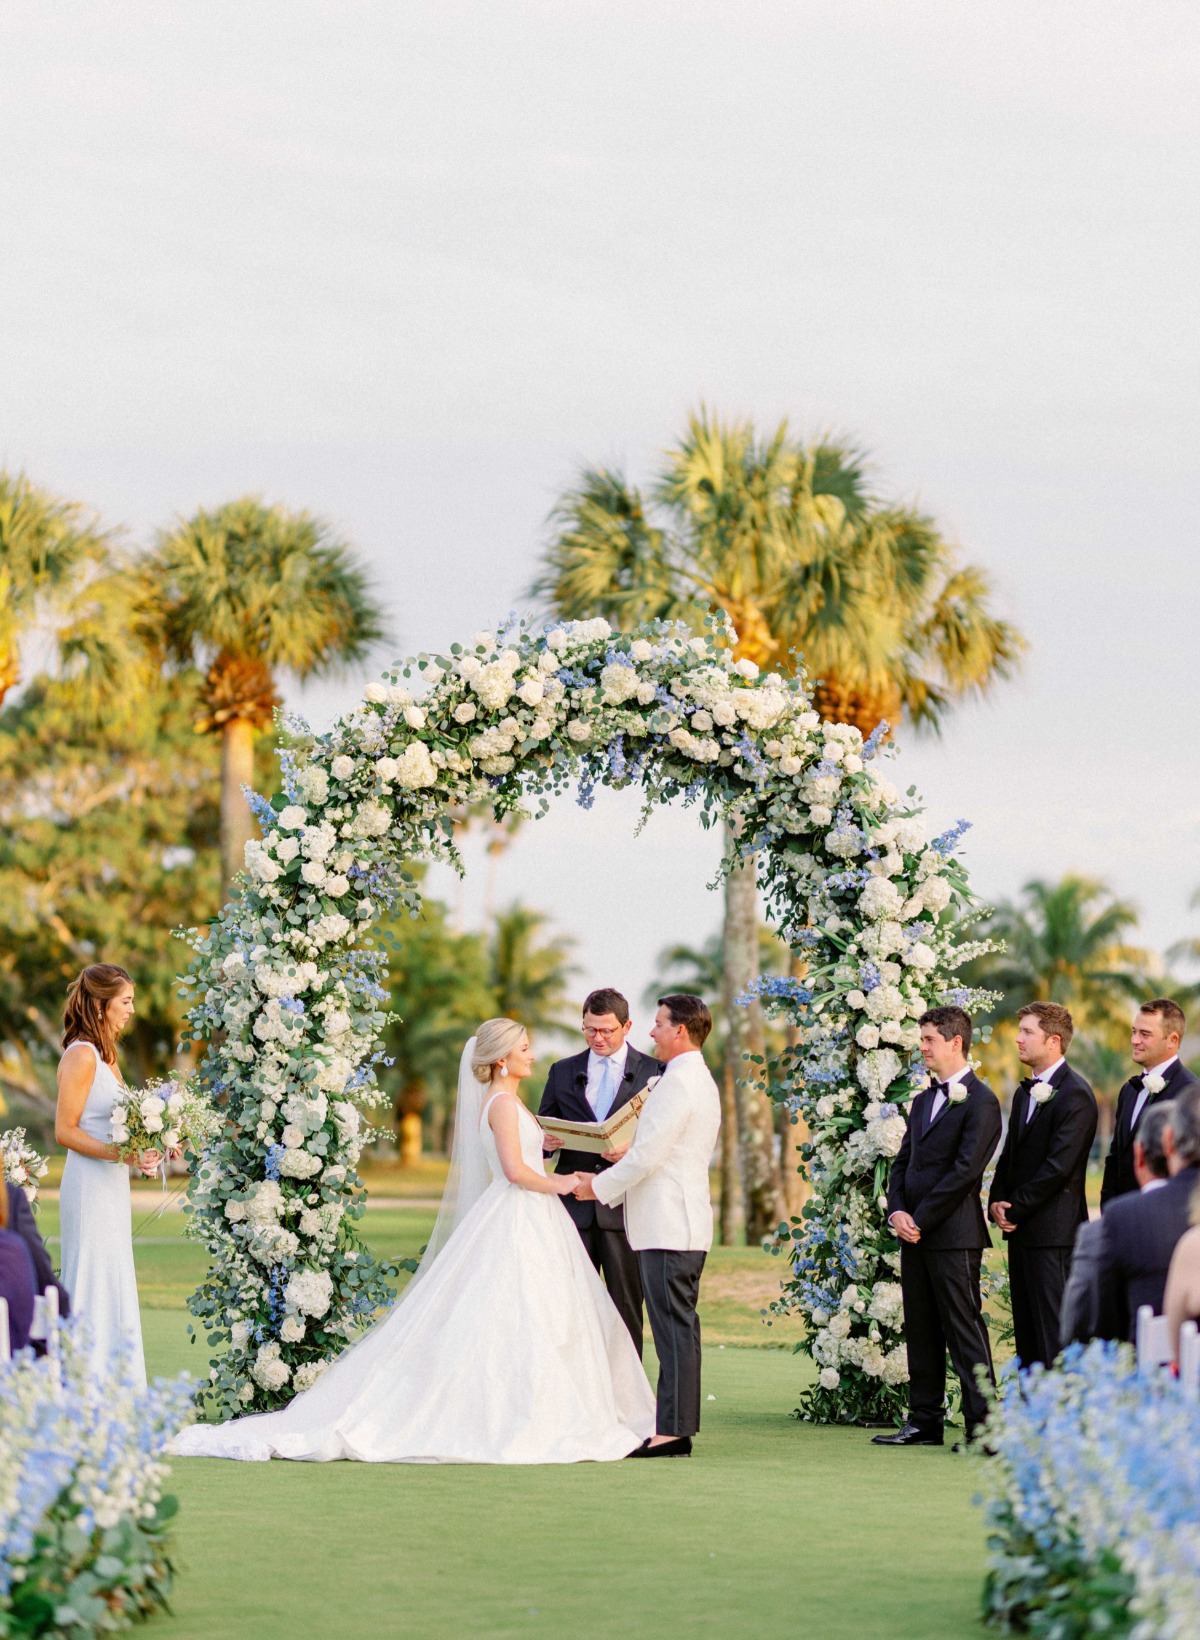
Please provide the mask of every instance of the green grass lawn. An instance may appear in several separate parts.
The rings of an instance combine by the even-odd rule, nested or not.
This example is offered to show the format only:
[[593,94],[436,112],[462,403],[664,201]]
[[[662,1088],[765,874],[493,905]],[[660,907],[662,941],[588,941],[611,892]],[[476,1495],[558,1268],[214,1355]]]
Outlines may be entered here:
[[[706,1276],[702,1312],[706,1341],[704,1429],[692,1460],[534,1468],[263,1464],[174,1459],[169,1487],[180,1499],[174,1617],[155,1620],[155,1631],[184,1640],[273,1640],[294,1635],[413,1636],[413,1640],[575,1634],[590,1640],[678,1635],[829,1640],[960,1640],[974,1632],[983,1570],[982,1523],[971,1503],[976,1463],[939,1450],[879,1451],[864,1431],[808,1427],[790,1417],[808,1368],[791,1350],[795,1323],[765,1329],[758,1312],[778,1290],[779,1265],[754,1249],[716,1249]],[[187,1343],[185,1297],[203,1271],[203,1255],[181,1237],[182,1217],[169,1213],[144,1228],[135,1244],[148,1364],[152,1374],[207,1369],[207,1351]],[[413,1255],[429,1234],[431,1211],[373,1209],[364,1220],[369,1241],[380,1253]],[[57,1235],[56,1204],[46,1201],[38,1216],[44,1235]],[[153,1206],[138,1194],[135,1229]]]

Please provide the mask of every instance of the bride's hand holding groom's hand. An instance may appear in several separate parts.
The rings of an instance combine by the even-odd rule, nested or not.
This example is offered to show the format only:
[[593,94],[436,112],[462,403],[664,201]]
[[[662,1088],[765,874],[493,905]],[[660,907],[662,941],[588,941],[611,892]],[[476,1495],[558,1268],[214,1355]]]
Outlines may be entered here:
[[593,1175],[586,1173],[575,1174],[573,1193],[578,1201],[596,1200],[593,1185]]
[[553,1180],[555,1193],[565,1196],[576,1192],[580,1175],[575,1173],[561,1175],[555,1174],[549,1175]]

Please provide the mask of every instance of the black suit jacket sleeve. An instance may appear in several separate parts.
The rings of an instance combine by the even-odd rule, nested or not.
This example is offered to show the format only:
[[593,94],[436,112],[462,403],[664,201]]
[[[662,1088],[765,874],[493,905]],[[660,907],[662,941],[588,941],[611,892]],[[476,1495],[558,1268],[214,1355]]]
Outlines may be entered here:
[[1018,1101],[1014,1099],[1010,1114],[1008,1127],[995,1168],[988,1201],[989,1211],[993,1203],[1009,1200],[1009,1166],[1015,1141],[1016,1123],[1018,1119]]
[[905,1183],[912,1152],[911,1139],[917,1099],[910,1106],[909,1118],[899,1152],[894,1160],[889,1178],[887,1197],[887,1210],[889,1218],[894,1213],[907,1210],[905,1204]]
[[931,1231],[948,1218],[973,1190],[978,1192],[979,1182],[1000,1138],[1001,1120],[998,1102],[989,1095],[986,1099],[971,1099],[965,1112],[962,1138],[952,1165],[922,1201],[912,1216],[922,1232]]
[[1095,1129],[1095,1103],[1082,1089],[1062,1087],[1056,1096],[1060,1108],[1044,1161],[1035,1174],[1014,1192],[1008,1214],[1009,1220],[1018,1225],[1050,1200],[1076,1171],[1091,1145]]
[[1129,1084],[1126,1084],[1119,1092],[1109,1148],[1105,1158],[1100,1199],[1102,1210],[1109,1200],[1119,1194],[1118,1159],[1121,1126],[1127,1104]]

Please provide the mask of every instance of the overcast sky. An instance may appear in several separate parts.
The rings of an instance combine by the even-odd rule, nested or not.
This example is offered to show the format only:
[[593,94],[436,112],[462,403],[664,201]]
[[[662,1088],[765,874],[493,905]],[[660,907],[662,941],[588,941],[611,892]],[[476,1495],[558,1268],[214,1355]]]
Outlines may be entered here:
[[[504,616],[528,585],[553,496],[584,460],[618,460],[643,473],[695,405],[852,434],[873,450],[884,488],[922,503],[994,578],[1000,603],[1033,644],[1020,680],[958,715],[940,743],[906,742],[899,773],[924,791],[936,822],[972,818],[968,860],[988,896],[1073,868],[1103,877],[1144,909],[1143,937],[1159,946],[1200,930],[1196,729],[1200,706],[1196,579],[1200,369],[1195,322],[1200,19],[1192,2],[675,0],[195,4],[7,0],[0,10],[0,206],[5,227],[0,312],[0,459],[144,534],[176,513],[252,491],[326,514],[367,557],[392,613],[397,652],[442,646]],[[660,814],[634,843],[631,803],[609,798],[588,815],[565,805],[520,837],[497,868],[496,896],[544,905],[580,942],[584,982],[648,983],[659,945],[707,935],[719,914],[705,887],[715,855],[687,816]],[[354,692],[325,686],[301,701],[322,722]],[[483,889],[474,873],[464,914],[477,917]]]

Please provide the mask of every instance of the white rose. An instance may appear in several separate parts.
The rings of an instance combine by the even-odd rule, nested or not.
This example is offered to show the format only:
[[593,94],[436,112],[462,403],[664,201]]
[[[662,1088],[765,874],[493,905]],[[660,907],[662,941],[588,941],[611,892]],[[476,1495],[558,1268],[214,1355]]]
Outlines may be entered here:
[[475,704],[469,701],[464,701],[455,707],[453,714],[455,721],[461,724],[469,723],[475,719],[478,710]]
[[302,1341],[305,1335],[306,1328],[304,1323],[298,1316],[286,1315],[280,1327],[280,1337],[285,1342],[294,1343]]
[[389,756],[378,759],[375,766],[378,777],[386,783],[390,783],[396,776],[399,766],[397,760]]
[[334,898],[340,898],[348,892],[350,887],[350,882],[348,877],[342,874],[336,874],[327,878],[325,885],[327,893]]
[[691,726],[694,731],[701,733],[707,733],[714,728],[714,720],[710,713],[703,710],[699,710],[692,714]]
[[330,771],[334,779],[343,782],[351,778],[355,768],[354,758],[344,754],[334,757],[330,767]]
[[366,686],[364,693],[365,700],[372,703],[385,703],[388,695],[387,687],[382,682],[373,681]]
[[311,885],[318,885],[325,881],[327,873],[324,864],[318,860],[307,860],[302,867],[301,874],[304,881]]
[[636,699],[639,704],[645,706],[650,704],[655,700],[657,692],[656,685],[652,682],[646,681],[639,684],[636,691]]
[[279,860],[286,864],[296,857],[300,849],[299,839],[293,835],[278,840],[275,845],[275,851]]
[[568,721],[567,726],[567,735],[576,742],[582,742],[591,738],[592,732],[591,726],[582,719],[575,718]]
[[733,671],[743,678],[749,680],[757,679],[760,670],[757,664],[749,659],[741,659],[734,663]]
[[278,825],[285,830],[295,831],[305,825],[307,821],[307,814],[305,809],[298,805],[288,805],[280,813],[278,817]]
[[535,677],[524,681],[517,691],[519,698],[528,706],[535,707],[541,703],[545,695],[545,685],[541,678]]
[[653,654],[653,647],[646,639],[637,639],[632,643],[630,652],[633,660],[639,663],[645,663],[651,659]]
[[483,669],[481,661],[475,655],[464,655],[457,663],[456,670],[463,679],[469,682],[480,675]]
[[405,723],[415,730],[421,730],[426,724],[426,712],[415,704],[406,708],[403,715]]
[[833,1367],[824,1367],[819,1374],[819,1382],[822,1389],[833,1390],[840,1386],[840,1375],[837,1369]]
[[1154,1096],[1159,1094],[1165,1089],[1166,1083],[1165,1079],[1162,1075],[1155,1072],[1148,1072],[1143,1075],[1142,1084],[1143,1088],[1149,1095]]

